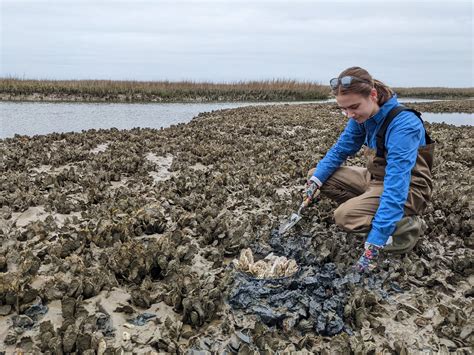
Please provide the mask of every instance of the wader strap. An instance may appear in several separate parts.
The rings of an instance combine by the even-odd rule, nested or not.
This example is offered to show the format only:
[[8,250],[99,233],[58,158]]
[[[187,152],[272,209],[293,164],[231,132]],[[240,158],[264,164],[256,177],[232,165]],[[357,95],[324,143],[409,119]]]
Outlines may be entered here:
[[[379,157],[384,158],[385,146],[385,139],[386,131],[388,127],[393,120],[400,112],[405,111],[409,111],[413,113],[420,119],[423,125],[423,120],[420,112],[413,109],[410,109],[402,105],[399,105],[390,110],[385,119],[380,129],[376,135],[376,156]],[[426,144],[434,143],[429,136],[425,128],[425,138]]]

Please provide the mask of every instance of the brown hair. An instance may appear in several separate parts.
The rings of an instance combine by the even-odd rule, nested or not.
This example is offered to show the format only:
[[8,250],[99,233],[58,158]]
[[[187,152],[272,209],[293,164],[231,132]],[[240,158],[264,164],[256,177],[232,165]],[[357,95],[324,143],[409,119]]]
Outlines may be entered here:
[[393,90],[382,82],[373,78],[365,69],[358,67],[350,67],[341,72],[338,77],[339,79],[345,76],[352,76],[363,81],[356,80],[352,81],[349,87],[345,88],[341,85],[338,86],[336,90],[332,90],[332,92],[335,96],[339,95],[343,95],[351,93],[356,93],[361,95],[367,97],[369,96],[372,88],[375,88],[377,92],[377,103],[380,107],[391,98],[394,94]]

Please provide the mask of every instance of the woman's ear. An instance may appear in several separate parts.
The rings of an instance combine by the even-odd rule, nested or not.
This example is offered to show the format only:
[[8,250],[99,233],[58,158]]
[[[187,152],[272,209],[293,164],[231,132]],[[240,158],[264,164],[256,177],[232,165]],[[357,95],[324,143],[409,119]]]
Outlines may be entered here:
[[371,99],[376,103],[378,102],[378,98],[377,91],[375,88],[372,88],[370,94]]

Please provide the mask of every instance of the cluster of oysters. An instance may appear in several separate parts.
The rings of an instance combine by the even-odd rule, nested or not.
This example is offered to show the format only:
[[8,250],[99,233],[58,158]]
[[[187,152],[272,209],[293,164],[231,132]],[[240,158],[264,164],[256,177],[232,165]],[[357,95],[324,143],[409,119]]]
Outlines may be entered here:
[[293,275],[298,271],[298,267],[296,261],[292,259],[288,259],[284,256],[277,256],[272,253],[268,254],[265,258],[254,262],[254,256],[250,248],[246,248],[241,251],[239,259],[234,259],[233,262],[237,269],[241,271],[249,274],[258,278],[271,278],[288,277]]

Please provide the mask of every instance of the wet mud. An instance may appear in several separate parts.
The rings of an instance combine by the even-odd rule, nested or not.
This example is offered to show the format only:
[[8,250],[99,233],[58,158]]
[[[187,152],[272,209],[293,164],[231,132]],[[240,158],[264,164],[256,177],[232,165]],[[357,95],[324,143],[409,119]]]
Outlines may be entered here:
[[[306,173],[336,140],[346,120],[333,105],[263,106],[203,113],[189,123],[164,129],[100,130],[29,137],[18,136],[0,141],[0,240],[0,350],[8,352],[101,354],[205,351],[248,354],[266,351],[290,351],[358,353],[447,353],[455,351],[468,354],[473,343],[472,298],[474,294],[472,212],[473,128],[427,123],[432,138],[437,141],[433,199],[423,217],[429,227],[413,251],[401,256],[383,255],[378,269],[373,274],[360,277],[351,270],[362,251],[364,237],[344,232],[333,224],[334,203],[324,198],[304,212],[303,218],[288,235],[280,236],[274,230],[298,207]],[[255,263],[271,255],[282,263],[294,259],[297,272],[260,277],[239,270],[234,263],[244,249],[250,249]],[[349,159],[348,164],[364,166],[364,157],[360,154]]]

